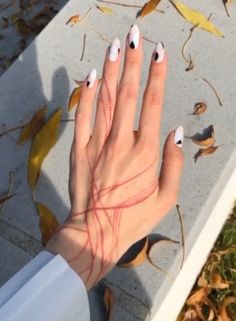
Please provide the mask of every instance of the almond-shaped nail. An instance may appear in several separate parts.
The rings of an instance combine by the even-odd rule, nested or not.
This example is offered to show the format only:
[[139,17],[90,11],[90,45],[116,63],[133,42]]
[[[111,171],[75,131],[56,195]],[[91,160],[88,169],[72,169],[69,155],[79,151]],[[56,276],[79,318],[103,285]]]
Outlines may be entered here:
[[156,63],[161,63],[163,61],[165,52],[164,45],[162,42],[161,42],[157,43],[157,44],[153,54],[153,58]]
[[179,126],[179,128],[178,126],[175,132],[174,140],[176,145],[181,148],[182,148],[184,137],[184,130],[183,126]]
[[86,80],[86,84],[88,88],[92,88],[95,82],[97,75],[96,69],[94,68],[93,68],[88,75]]
[[109,60],[113,62],[115,62],[117,59],[120,52],[120,42],[118,38],[117,38],[115,39],[114,39],[110,47],[109,56]]
[[134,24],[134,25],[131,26],[128,39],[129,43],[129,47],[132,49],[137,49],[139,45],[139,42],[140,34],[138,26]]

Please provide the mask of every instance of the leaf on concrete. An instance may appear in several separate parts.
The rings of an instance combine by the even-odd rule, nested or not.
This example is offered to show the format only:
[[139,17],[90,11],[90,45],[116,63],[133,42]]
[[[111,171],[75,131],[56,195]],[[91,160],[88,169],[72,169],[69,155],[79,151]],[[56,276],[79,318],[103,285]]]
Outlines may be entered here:
[[101,11],[102,13],[107,14],[113,14],[113,13],[112,9],[106,6],[102,6],[96,5],[97,9]]
[[39,225],[41,233],[41,238],[43,245],[46,245],[53,234],[59,226],[59,224],[55,216],[54,215],[46,206],[41,203],[37,202],[35,202],[36,205],[38,210],[39,220]]
[[113,306],[115,302],[114,294],[111,288],[107,286],[106,286],[103,299],[107,314],[106,319],[106,321],[111,321],[112,316],[112,312]]
[[67,20],[66,25],[70,24],[72,27],[80,22],[80,16],[79,14],[77,15],[72,16]]
[[28,180],[30,187],[34,188],[37,182],[42,164],[45,158],[53,146],[56,144],[58,136],[58,130],[61,116],[62,112],[62,109],[58,109],[44,125],[41,129],[36,135],[32,142],[29,155],[28,162]]
[[35,114],[31,120],[22,130],[17,142],[17,144],[22,144],[26,141],[34,137],[42,127],[42,126],[45,121],[45,117],[47,109],[47,107],[43,107],[35,113]]
[[203,140],[200,140],[192,139],[192,142],[200,146],[205,147],[213,146],[215,142],[215,138],[214,137],[210,137]]
[[67,109],[69,110],[67,111],[70,111],[75,107],[78,105],[81,93],[82,86],[83,82],[82,84],[75,88],[72,92],[70,96]]
[[179,1],[171,1],[180,14],[189,22],[193,25],[198,25],[198,27],[207,31],[217,36],[223,36],[223,33],[218,29],[217,29],[213,23],[209,21],[207,17],[205,16],[200,12],[192,9],[187,6]]
[[200,148],[196,154],[195,155],[194,157],[195,163],[199,157],[206,156],[213,154],[219,147],[220,146],[212,146],[205,148],[201,149]]
[[147,259],[147,254],[148,244],[149,242],[148,237],[146,237],[143,243],[143,247],[141,247],[141,248],[135,257],[125,263],[118,264],[118,266],[126,268],[128,267],[132,267],[140,265]]
[[203,102],[197,102],[194,107],[193,115],[199,115],[204,113],[207,109],[207,105]]
[[139,17],[143,17],[147,15],[156,9],[157,5],[159,4],[161,0],[151,0],[147,2],[140,11],[139,10],[136,16],[137,18]]
[[229,8],[228,7],[232,2],[232,0],[223,0],[223,2],[225,9],[226,12],[228,17],[230,17]]

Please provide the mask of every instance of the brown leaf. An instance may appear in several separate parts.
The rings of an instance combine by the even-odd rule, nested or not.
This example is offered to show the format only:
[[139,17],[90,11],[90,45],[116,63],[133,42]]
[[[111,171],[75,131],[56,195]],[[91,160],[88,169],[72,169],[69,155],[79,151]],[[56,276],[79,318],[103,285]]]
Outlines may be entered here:
[[234,296],[228,296],[230,297],[226,297],[221,308],[220,312],[220,316],[222,321],[230,321],[233,320],[229,317],[226,309],[228,305],[233,304],[235,304],[236,302],[236,297]]
[[50,151],[52,147],[56,144],[58,135],[58,130],[61,116],[62,112],[62,109],[58,109],[44,125],[41,129],[36,135],[32,142],[29,155],[28,162],[28,180],[30,187],[34,188],[37,182],[42,164],[45,158]]
[[77,25],[75,24],[79,23],[80,19],[80,15],[78,13],[77,15],[71,16],[66,23],[66,25],[70,24],[72,26]]
[[150,1],[146,3],[143,7],[137,14],[137,18],[139,17],[143,17],[155,10],[157,6],[160,2],[162,0],[150,0]]
[[203,102],[197,102],[194,107],[193,115],[199,115],[204,113],[207,109],[207,105]]
[[18,139],[17,144],[22,144],[29,139],[33,138],[39,131],[42,127],[42,126],[45,121],[45,117],[47,109],[46,105],[45,107],[44,107],[37,111],[31,120],[23,129]]
[[193,61],[191,58],[189,61],[189,64],[185,70],[187,72],[193,70],[195,66]]
[[214,153],[219,147],[220,146],[212,146],[205,148],[201,149],[200,148],[196,154],[195,154],[194,158],[195,162],[196,162],[198,158],[203,156],[207,156]]
[[4,196],[0,197],[0,204],[3,204],[4,203],[11,198],[15,196],[15,194],[12,194],[14,195]]
[[210,137],[203,140],[200,140],[192,139],[193,143],[194,143],[200,146],[206,147],[213,146],[215,142],[215,138],[214,137]]
[[106,286],[104,294],[104,299],[103,297],[105,307],[106,309],[107,314],[106,321],[111,321],[113,305],[114,305],[115,301],[114,295],[112,289],[110,287]]
[[69,110],[67,111],[70,111],[75,107],[78,105],[81,93],[82,85],[81,83],[81,85],[73,90],[70,96],[67,109]]
[[59,226],[59,224],[56,218],[52,212],[44,205],[42,203],[36,202],[35,203],[36,205],[38,210],[39,220],[39,225],[41,232],[41,238],[43,245],[46,245],[51,237]]
[[211,287],[215,289],[225,289],[229,288],[229,283],[223,282],[220,274],[218,273],[213,273],[211,278],[212,284],[211,282]]
[[187,299],[186,304],[189,305],[196,305],[196,304],[201,302],[204,301],[204,300],[210,291],[210,289],[208,288],[201,288],[196,291]]
[[143,246],[134,258],[133,258],[129,261],[125,263],[119,264],[117,264],[121,267],[127,268],[128,267],[132,267],[140,265],[147,259],[147,255],[148,243],[148,237],[146,237],[144,241]]

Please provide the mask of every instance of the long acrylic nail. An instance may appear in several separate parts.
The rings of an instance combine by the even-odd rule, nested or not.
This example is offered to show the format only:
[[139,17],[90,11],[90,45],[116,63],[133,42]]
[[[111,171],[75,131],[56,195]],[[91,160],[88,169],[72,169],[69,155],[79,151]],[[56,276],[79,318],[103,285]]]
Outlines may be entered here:
[[97,75],[96,69],[94,68],[93,68],[88,75],[86,80],[86,84],[88,88],[92,88],[95,82]]
[[163,61],[165,52],[164,48],[164,44],[161,42],[159,42],[156,46],[156,47],[153,54],[153,58],[156,63],[161,63]]
[[182,148],[184,137],[184,130],[183,126],[179,126],[179,128],[178,126],[175,132],[175,136],[174,139],[175,143],[178,147]]
[[140,34],[138,26],[134,24],[135,25],[132,25],[130,29],[128,41],[129,41],[129,45],[131,49],[135,49],[138,48],[139,42]]
[[114,39],[110,47],[109,56],[109,60],[113,62],[115,62],[117,60],[120,50],[120,42],[118,38],[117,38],[115,39]]

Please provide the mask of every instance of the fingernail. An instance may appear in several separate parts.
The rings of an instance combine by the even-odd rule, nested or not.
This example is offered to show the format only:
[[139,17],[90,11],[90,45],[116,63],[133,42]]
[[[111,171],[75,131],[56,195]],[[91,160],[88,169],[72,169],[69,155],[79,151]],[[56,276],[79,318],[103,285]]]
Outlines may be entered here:
[[164,44],[161,42],[159,42],[156,46],[156,47],[153,54],[153,58],[156,63],[161,63],[163,61],[164,57],[165,50],[164,49]]
[[175,132],[175,138],[174,136],[175,143],[178,147],[182,148],[184,137],[184,130],[183,126],[179,126],[179,128],[178,126]]
[[140,34],[138,26],[134,24],[135,25],[132,25],[130,29],[128,41],[129,41],[129,46],[131,49],[135,49],[138,48],[139,42]]
[[114,39],[110,47],[109,58],[110,61],[115,62],[117,60],[120,50],[120,42],[118,38]]
[[94,68],[93,68],[88,75],[86,80],[86,84],[88,88],[92,88],[95,82],[97,75],[96,69]]

